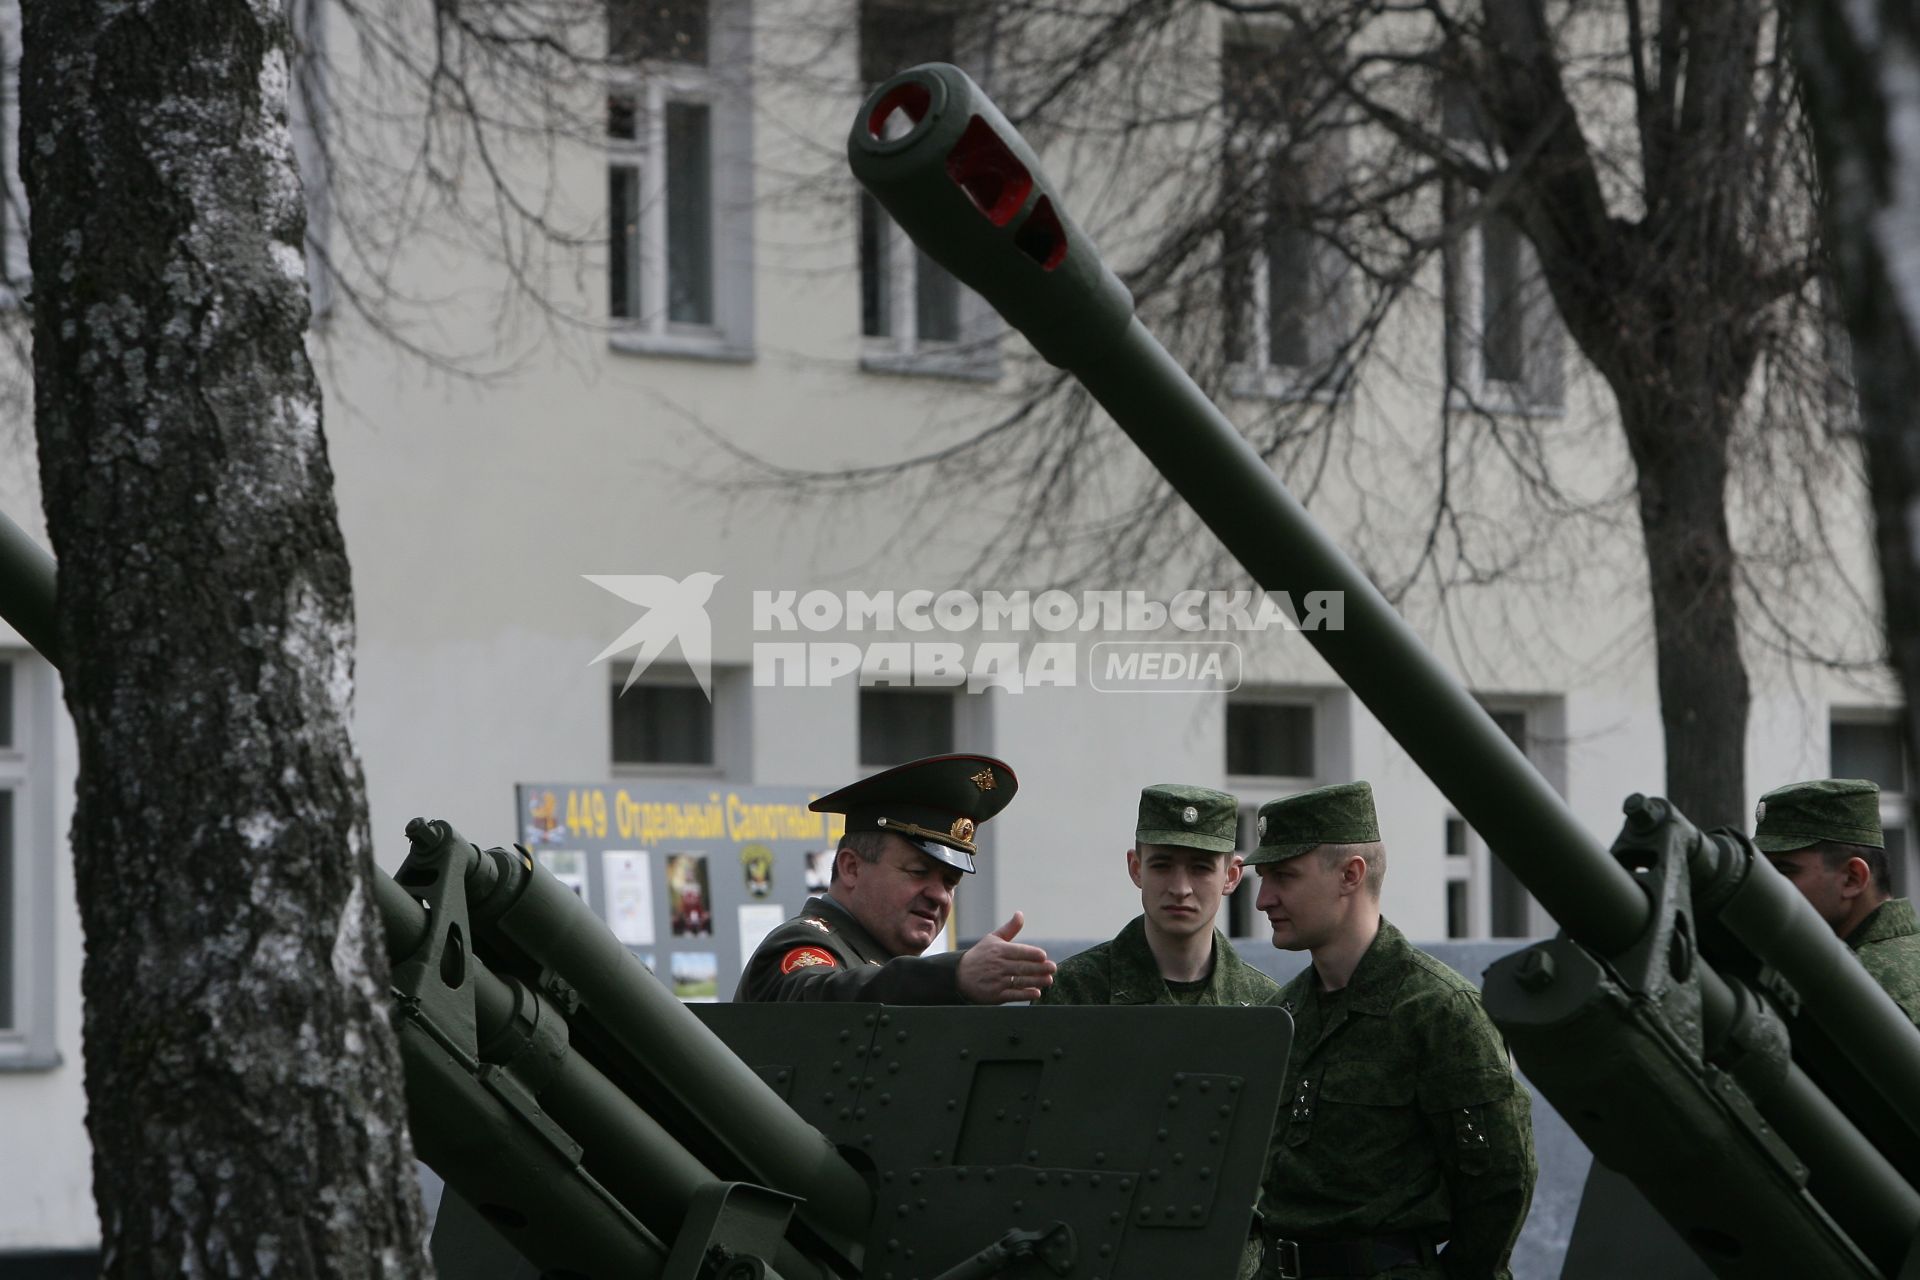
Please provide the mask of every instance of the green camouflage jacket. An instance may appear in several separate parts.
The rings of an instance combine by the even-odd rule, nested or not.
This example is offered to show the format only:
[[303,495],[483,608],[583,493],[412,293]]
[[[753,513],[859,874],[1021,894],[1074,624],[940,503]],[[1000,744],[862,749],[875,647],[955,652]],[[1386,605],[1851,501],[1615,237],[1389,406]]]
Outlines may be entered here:
[[958,990],[958,968],[962,953],[954,952],[927,957],[892,957],[845,908],[828,896],[810,897],[801,914],[770,932],[750,958],[733,998],[737,1002],[816,1001],[873,1002],[900,1004],[965,1004]]
[[1856,951],[1864,967],[1916,1024],[1920,1026],[1920,921],[1911,902],[1904,898],[1893,898],[1883,903],[1860,924],[1846,940]]
[[1529,1096],[1512,1071],[1507,1051],[1470,981],[1409,944],[1385,919],[1344,990],[1325,993],[1311,964],[1284,988],[1283,997],[1297,1021],[1260,1211],[1269,1232],[1286,1238],[1330,1241],[1408,1232],[1450,1241],[1436,1266],[1394,1268],[1389,1277],[1509,1278],[1508,1257],[1527,1213],[1536,1173]]
[[[1039,1003],[1073,1005],[1145,1004],[1178,1004],[1162,978],[1148,943],[1143,915],[1130,922],[1114,939],[1072,956],[1060,964],[1052,987],[1044,993]],[[1267,1005],[1279,1003],[1281,986],[1241,959],[1229,941],[1216,929],[1213,935],[1214,967],[1203,992],[1193,1003],[1201,1005]]]

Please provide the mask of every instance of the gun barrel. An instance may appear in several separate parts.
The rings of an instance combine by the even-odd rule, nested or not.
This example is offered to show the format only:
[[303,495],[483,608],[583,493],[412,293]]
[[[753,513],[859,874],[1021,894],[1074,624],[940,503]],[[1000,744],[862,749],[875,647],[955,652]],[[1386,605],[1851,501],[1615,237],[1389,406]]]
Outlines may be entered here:
[[[560,977],[572,989],[647,1086],[699,1132],[694,1148],[716,1164],[724,1159],[766,1186],[806,1199],[797,1215],[843,1256],[857,1258],[863,1250],[873,1207],[873,1192],[855,1168],[647,971],[578,897],[521,851],[488,850],[475,862],[467,881],[477,952],[498,948],[516,953]],[[412,826],[415,859],[435,860],[460,838],[442,822]],[[417,937],[423,923],[401,928]]]
[[56,575],[54,559],[27,535],[10,517],[0,512],[0,579],[7,587],[0,595],[0,615],[57,669],[63,666],[58,653],[55,621]]
[[1262,587],[1294,597],[1330,590],[1343,595],[1344,626],[1302,632],[1525,885],[1575,939],[1607,955],[1625,949],[1641,934],[1649,914],[1646,896],[1573,817],[1555,792],[1343,552],[1322,533],[1265,462],[1132,313],[1132,299],[1051,192],[1036,157],[964,71],[931,63],[897,75],[874,90],[851,130],[849,156],[854,172],[925,252],[988,300],[1051,361],[1074,374]]

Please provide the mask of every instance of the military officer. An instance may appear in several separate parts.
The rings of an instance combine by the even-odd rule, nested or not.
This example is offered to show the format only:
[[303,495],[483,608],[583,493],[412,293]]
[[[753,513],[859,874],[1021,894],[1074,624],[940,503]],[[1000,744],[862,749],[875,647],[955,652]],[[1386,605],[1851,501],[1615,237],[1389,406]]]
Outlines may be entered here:
[[1369,785],[1353,781],[1269,802],[1260,811],[1257,848],[1246,859],[1261,878],[1258,906],[1269,919],[1276,948],[1310,951],[1313,962],[1282,990],[1297,1023],[1260,1211],[1268,1248],[1262,1276],[1507,1279],[1509,1255],[1527,1212],[1536,1173],[1528,1093],[1514,1076],[1506,1049],[1471,982],[1415,947],[1380,913],[1379,896],[1386,863]]
[[1140,797],[1134,845],[1125,853],[1129,876],[1141,892],[1143,913],[1123,928],[1115,938],[1065,960],[1041,1003],[1077,1004],[1265,1005],[1279,1002],[1279,984],[1244,962],[1214,925],[1221,903],[1239,884],[1243,870],[1235,851],[1238,805],[1231,794],[1194,786],[1163,784],[1145,788]]
[[989,1004],[1038,999],[1052,983],[1055,967],[1041,948],[1012,941],[1024,924],[1021,912],[963,953],[921,955],[945,927],[961,877],[973,872],[976,828],[1004,808],[1018,789],[1015,775],[1003,762],[982,756],[948,755],[909,762],[812,801],[811,810],[846,814],[846,830],[836,851],[828,892],[809,898],[801,914],[772,931],[751,956],[735,994],[735,1001],[831,1000],[918,1004],[966,1003]]
[[1755,846],[1795,885],[1832,929],[1856,952],[1865,968],[1915,1023],[1920,1025],[1920,922],[1909,899],[1893,897],[1879,811],[1879,788],[1869,780],[1825,779],[1788,784],[1763,795],[1756,814]]

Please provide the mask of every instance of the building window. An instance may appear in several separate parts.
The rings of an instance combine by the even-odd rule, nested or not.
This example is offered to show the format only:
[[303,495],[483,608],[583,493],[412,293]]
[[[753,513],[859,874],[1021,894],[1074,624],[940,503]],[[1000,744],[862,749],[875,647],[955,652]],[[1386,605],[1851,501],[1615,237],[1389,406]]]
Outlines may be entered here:
[[1910,864],[1914,851],[1909,848],[1907,796],[1911,774],[1904,739],[1904,729],[1898,714],[1881,711],[1836,714],[1830,725],[1830,776],[1870,780],[1880,788],[1881,820],[1892,887],[1895,896],[1908,896],[1916,883],[1915,868]]
[[714,739],[714,709],[705,692],[690,680],[685,683],[637,683],[623,693],[619,679],[610,684],[612,703],[611,721],[612,761],[615,765],[713,767],[716,762]]
[[1315,776],[1315,710],[1314,705],[1237,699],[1228,701],[1226,712],[1226,774],[1236,777],[1309,780]]
[[1473,869],[1468,827],[1464,820],[1456,816],[1450,816],[1445,819],[1444,852],[1443,863],[1445,875],[1447,937],[1451,939],[1475,937],[1472,907]]
[[54,1041],[55,917],[53,871],[55,860],[48,845],[55,829],[50,771],[55,692],[51,669],[35,655],[0,656],[0,1071],[49,1069],[60,1063]]
[[[1447,374],[1450,391],[1471,407],[1501,411],[1557,411],[1564,407],[1565,335],[1531,243],[1514,217],[1456,182],[1443,186],[1443,205],[1448,235],[1443,256]],[[1443,125],[1447,138],[1482,162],[1498,166],[1499,156],[1468,93],[1456,90],[1443,94]]]
[[608,159],[608,307],[618,347],[659,353],[743,357],[751,353],[751,215],[750,118],[746,105],[744,0],[609,0],[607,8],[610,75],[605,124]]
[[947,691],[870,687],[859,690],[859,757],[862,767],[885,768],[928,756],[950,754],[956,749],[955,715],[957,695]]
[[[876,370],[989,379],[998,376],[998,319],[983,301],[914,245],[870,194],[859,194],[858,242],[861,279],[862,332],[866,344],[863,365]],[[868,88],[909,67],[931,61],[954,62],[962,45],[978,45],[963,30],[959,13],[952,9],[909,7],[870,0],[861,6],[859,64],[863,87]]]
[[[1239,814],[1237,848],[1243,857],[1258,845],[1257,812],[1263,802],[1316,786],[1322,773],[1321,704],[1298,693],[1278,696],[1254,692],[1230,697],[1225,707],[1225,766],[1229,789],[1239,792],[1244,802]],[[1254,907],[1259,891],[1258,876],[1250,869],[1226,906],[1228,937],[1249,937],[1263,933],[1266,923]]]
[[1336,183],[1343,158],[1338,136],[1315,106],[1321,97],[1306,54],[1273,44],[1230,41],[1223,46],[1221,68],[1224,117],[1223,211],[1223,315],[1231,384],[1236,394],[1285,396],[1305,391],[1324,378],[1342,342],[1344,260],[1316,228],[1318,207]]
[[[1459,815],[1447,815],[1444,828],[1444,868],[1448,937],[1517,938],[1536,936],[1549,922],[1520,880]],[[1564,790],[1564,753],[1558,749],[1557,728],[1563,724],[1563,704],[1557,699],[1536,699],[1487,707],[1488,715],[1555,788]]]

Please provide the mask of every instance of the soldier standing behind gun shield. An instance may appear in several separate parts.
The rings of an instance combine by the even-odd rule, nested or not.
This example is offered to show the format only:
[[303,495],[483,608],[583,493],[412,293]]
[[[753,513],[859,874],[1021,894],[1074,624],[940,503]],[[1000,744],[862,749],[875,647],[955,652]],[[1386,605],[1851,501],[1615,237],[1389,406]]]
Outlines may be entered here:
[[[1141,893],[1143,911],[1114,938],[1067,959],[1040,1003],[1068,1005],[1189,1005],[1240,1006],[1279,1004],[1280,985],[1243,961],[1214,924],[1223,900],[1237,888],[1243,871],[1235,851],[1239,804],[1231,794],[1197,786],[1162,784],[1145,788],[1140,796],[1134,841],[1126,856],[1129,874]],[[1250,1277],[1258,1266],[1259,1248],[1251,1248],[1240,1273]]]
[[1042,948],[1013,942],[1024,921],[1020,912],[965,952],[922,956],[945,926],[960,879],[974,870],[976,828],[1003,809],[1017,791],[1017,779],[1005,762],[981,756],[949,755],[909,762],[812,801],[812,811],[846,814],[846,830],[835,853],[828,893],[810,898],[801,914],[770,932],[750,958],[734,996],[735,1002],[864,1001],[903,1004],[993,1004],[1038,999],[1052,983],[1055,967]]
[[1260,1208],[1264,1277],[1378,1277],[1384,1280],[1508,1280],[1508,1259],[1529,1207],[1536,1171],[1528,1095],[1514,1075],[1503,1043],[1471,982],[1410,944],[1378,909],[1385,859],[1369,784],[1353,781],[1269,802],[1260,810],[1258,847],[1246,860],[1261,876],[1258,906],[1268,916],[1277,948],[1311,951],[1312,963],[1282,990],[1296,1025]]
[[1868,780],[1824,779],[1789,784],[1769,792],[1761,798],[1756,817],[1755,846],[1789,879],[1841,939],[1854,950],[1869,973],[1915,1023],[1920,1025],[1920,922],[1909,899],[1891,897],[1891,881],[1879,811],[1879,787]]

